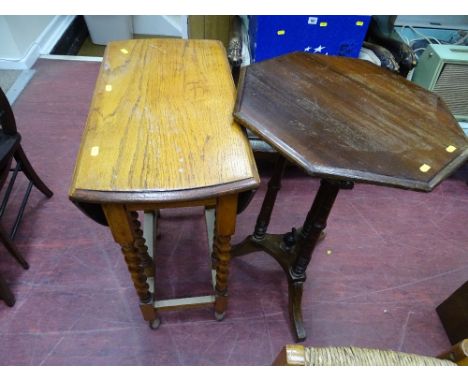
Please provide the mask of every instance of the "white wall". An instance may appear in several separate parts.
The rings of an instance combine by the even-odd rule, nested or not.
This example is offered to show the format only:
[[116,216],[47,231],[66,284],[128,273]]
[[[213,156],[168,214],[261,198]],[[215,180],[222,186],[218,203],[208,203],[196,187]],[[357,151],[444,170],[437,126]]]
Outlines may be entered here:
[[20,57],[20,53],[18,49],[17,45],[11,32],[9,25],[6,20],[4,16],[0,16],[0,57],[5,58],[16,58]]
[[50,51],[74,18],[74,16],[0,16],[0,69],[27,69],[32,66],[41,53],[49,53]]
[[165,36],[176,36],[184,38],[188,38],[187,20],[187,16],[175,16],[153,15],[133,15],[133,32],[136,34]]
[[[10,30],[12,40],[10,40],[10,44],[15,44],[18,52],[17,55],[9,58],[18,59],[24,57],[35,42],[38,36],[43,32],[55,16],[1,16],[1,17]],[[0,45],[0,53],[3,57],[3,52],[1,52],[2,47]]]

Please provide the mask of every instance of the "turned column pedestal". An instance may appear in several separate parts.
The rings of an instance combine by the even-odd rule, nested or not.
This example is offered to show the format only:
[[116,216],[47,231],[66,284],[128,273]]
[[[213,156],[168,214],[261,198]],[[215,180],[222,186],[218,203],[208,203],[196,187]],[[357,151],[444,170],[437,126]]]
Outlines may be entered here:
[[289,313],[293,331],[297,341],[303,341],[306,337],[303,321],[301,304],[302,300],[303,285],[306,279],[306,270],[316,245],[323,237],[328,217],[340,188],[352,188],[353,182],[322,180],[317,194],[301,228],[297,229],[293,228],[290,232],[283,234],[268,234],[267,230],[278,193],[281,187],[281,180],[286,164],[285,157],[279,157],[273,174],[268,184],[268,188],[256,223],[254,233],[232,248],[232,257],[239,257],[254,252],[263,251],[269,254],[278,262],[285,272],[288,282],[289,304]]

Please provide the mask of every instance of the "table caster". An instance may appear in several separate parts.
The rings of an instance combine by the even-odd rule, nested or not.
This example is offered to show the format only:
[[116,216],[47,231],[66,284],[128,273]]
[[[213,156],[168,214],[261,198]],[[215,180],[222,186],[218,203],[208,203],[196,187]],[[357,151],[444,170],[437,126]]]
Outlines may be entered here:
[[159,327],[161,323],[161,321],[159,317],[154,320],[149,321],[149,326],[151,330],[157,330]]

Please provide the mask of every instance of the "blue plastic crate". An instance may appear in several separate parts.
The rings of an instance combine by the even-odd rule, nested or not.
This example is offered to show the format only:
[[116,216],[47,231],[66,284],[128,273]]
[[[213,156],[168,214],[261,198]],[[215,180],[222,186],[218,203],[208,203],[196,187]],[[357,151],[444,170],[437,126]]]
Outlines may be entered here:
[[371,16],[323,16],[249,16],[249,33],[251,57],[252,62],[257,62],[291,52],[298,51],[353,57],[357,58],[370,22]]

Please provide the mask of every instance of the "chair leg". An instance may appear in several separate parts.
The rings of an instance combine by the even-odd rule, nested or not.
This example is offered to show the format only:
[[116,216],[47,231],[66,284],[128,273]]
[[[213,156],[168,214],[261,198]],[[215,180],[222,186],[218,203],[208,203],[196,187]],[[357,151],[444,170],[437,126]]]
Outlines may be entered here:
[[27,190],[24,196],[17,216],[13,225],[12,229],[10,233],[10,239],[13,240],[15,236],[18,229],[20,223],[22,219],[27,202],[32,189],[33,183],[30,181],[28,185]]
[[0,217],[2,217],[6,209],[14,184],[16,180],[17,175],[21,168],[20,164],[21,163],[17,162],[10,180],[0,207]]
[[0,299],[4,300],[6,304],[10,307],[12,307],[15,303],[16,302],[15,297],[6,283],[2,276],[0,274]]
[[43,194],[49,198],[53,195],[53,192],[45,185],[37,174],[34,170],[26,156],[20,144],[18,148],[15,152],[14,156],[16,161],[21,162],[21,168],[23,172],[26,176]]
[[4,229],[0,225],[0,240],[8,250],[11,255],[21,264],[24,269],[29,269],[29,265],[27,262],[20,254],[13,242],[11,241],[9,236]]

